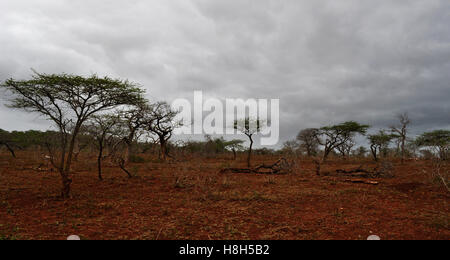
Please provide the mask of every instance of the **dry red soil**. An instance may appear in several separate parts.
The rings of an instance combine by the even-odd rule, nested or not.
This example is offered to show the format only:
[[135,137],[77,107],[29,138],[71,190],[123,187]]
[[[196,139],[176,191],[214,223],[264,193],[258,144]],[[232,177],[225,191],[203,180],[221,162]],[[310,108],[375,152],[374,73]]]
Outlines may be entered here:
[[[7,153],[0,154],[0,239],[52,239],[63,240],[74,233],[84,239],[136,239],[157,240],[199,239],[203,240],[216,239],[233,240],[240,239],[273,240],[332,239],[366,239],[370,234],[375,234],[386,240],[403,239],[450,239],[449,194],[446,189],[430,179],[431,163],[427,161],[408,162],[403,166],[396,161],[394,171],[396,177],[389,179],[377,179],[379,186],[345,182],[346,176],[316,176],[314,163],[306,159],[298,159],[293,174],[274,176],[248,174],[220,174],[219,170],[225,167],[245,166],[244,159],[235,162],[225,157],[218,159],[192,158],[186,161],[162,163],[154,160],[146,163],[129,165],[130,169],[138,174],[136,178],[129,179],[116,167],[105,167],[104,181],[97,181],[95,158],[81,158],[74,168],[72,191],[73,198],[66,200],[59,199],[60,179],[56,172],[32,170],[39,164],[38,156],[19,154],[19,159],[12,159]],[[353,169],[364,162],[335,160],[322,167],[324,171],[332,172],[338,169]],[[254,164],[273,163],[278,157],[264,156],[255,158]]]

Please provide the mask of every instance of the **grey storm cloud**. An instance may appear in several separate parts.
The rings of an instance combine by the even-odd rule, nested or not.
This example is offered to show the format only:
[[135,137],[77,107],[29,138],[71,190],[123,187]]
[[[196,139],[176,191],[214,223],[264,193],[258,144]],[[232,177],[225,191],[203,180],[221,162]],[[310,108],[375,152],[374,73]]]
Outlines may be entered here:
[[[438,128],[450,128],[450,0],[378,0],[282,0],[140,0],[120,1],[16,0],[0,2],[0,81],[9,78],[29,78],[32,68],[40,72],[53,73],[63,72],[86,75],[94,73],[127,79],[140,83],[147,89],[149,98],[170,101],[176,98],[191,97],[194,90],[203,90],[206,95],[221,98],[227,97],[254,98],[280,98],[282,141],[293,138],[300,129],[351,120],[357,120],[381,128],[394,124],[396,113],[409,112],[416,132]],[[33,115],[10,110],[2,105],[0,109],[0,128],[22,130],[32,128],[47,129],[50,124]],[[6,97],[1,97],[0,102],[5,103]]]

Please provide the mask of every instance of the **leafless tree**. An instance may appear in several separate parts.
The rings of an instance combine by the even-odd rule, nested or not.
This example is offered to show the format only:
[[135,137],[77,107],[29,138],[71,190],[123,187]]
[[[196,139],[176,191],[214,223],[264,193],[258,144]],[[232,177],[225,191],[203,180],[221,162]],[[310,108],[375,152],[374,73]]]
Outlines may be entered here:
[[145,127],[152,124],[153,119],[151,117],[152,112],[152,107],[147,100],[143,100],[140,102],[135,104],[127,109],[121,111],[120,116],[122,119],[121,124],[124,128],[122,132],[123,135],[122,138],[126,145],[126,149],[124,157],[125,163],[129,162],[134,153],[133,145],[144,132]]
[[172,109],[168,103],[164,102],[158,102],[152,105],[150,116],[151,120],[147,126],[147,130],[156,135],[158,139],[160,146],[160,153],[162,160],[166,160],[168,155],[167,144],[172,136],[175,129],[182,126],[182,121],[176,121],[175,119],[179,112]]
[[93,116],[89,123],[87,127],[87,131],[95,140],[96,146],[98,150],[97,162],[98,170],[98,176],[99,180],[103,180],[102,173],[102,165],[104,150],[108,140],[108,138],[114,138],[114,128],[120,121],[119,116],[112,114],[108,114],[104,115],[99,115]]
[[308,157],[315,156],[317,156],[319,143],[317,137],[318,133],[318,129],[310,128],[300,131],[297,136],[297,140],[298,140],[300,144],[300,148],[306,151]]
[[343,159],[348,159],[353,148],[356,144],[355,140],[353,135],[349,137],[347,141],[336,147],[336,149],[341,155]]
[[398,141],[400,146],[401,152],[401,161],[403,165],[404,163],[406,151],[405,148],[407,138],[408,128],[408,127],[411,122],[407,113],[404,113],[397,116],[398,119],[400,124],[399,126],[391,126],[391,131],[394,135],[394,136]]
[[300,151],[301,153],[299,146],[300,146],[298,141],[296,140],[290,140],[285,142],[284,142],[282,150],[283,153],[289,155],[293,156],[292,155],[297,157],[299,153]]

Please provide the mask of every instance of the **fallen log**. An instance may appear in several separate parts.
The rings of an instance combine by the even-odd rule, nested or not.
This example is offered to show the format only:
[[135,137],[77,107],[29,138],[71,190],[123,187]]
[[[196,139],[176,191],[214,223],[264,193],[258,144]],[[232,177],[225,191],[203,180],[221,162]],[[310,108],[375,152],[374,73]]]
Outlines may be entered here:
[[356,173],[346,173],[344,174],[348,177],[356,177],[365,178],[369,178],[371,177],[371,173],[358,172]]
[[372,181],[361,179],[346,179],[345,182],[357,183],[366,184],[373,185],[377,185],[380,183],[376,181]]
[[247,168],[225,168],[220,171],[220,173],[253,173],[253,169]]
[[286,174],[290,173],[292,170],[292,164],[288,162],[285,158],[281,158],[275,163],[271,165],[262,164],[254,168],[227,168],[223,169],[218,172],[222,174],[227,173],[237,173],[258,174],[279,175]]
[[362,165],[356,169],[350,170],[339,169],[337,170],[336,171],[337,174],[343,174],[350,177],[351,177],[370,178],[379,176],[378,175],[376,167],[373,171],[363,169],[363,167]]
[[372,178],[390,178],[394,176],[393,172],[393,168],[392,164],[385,162],[384,163],[377,165],[373,170],[369,170],[363,169],[363,165],[359,166],[357,169],[351,170],[346,170],[340,169],[336,170],[336,173],[340,174],[344,174],[351,177]]
[[361,166],[356,169],[352,170],[348,170],[340,169],[336,170],[337,173],[350,174],[372,174],[373,172],[363,169],[362,166]]

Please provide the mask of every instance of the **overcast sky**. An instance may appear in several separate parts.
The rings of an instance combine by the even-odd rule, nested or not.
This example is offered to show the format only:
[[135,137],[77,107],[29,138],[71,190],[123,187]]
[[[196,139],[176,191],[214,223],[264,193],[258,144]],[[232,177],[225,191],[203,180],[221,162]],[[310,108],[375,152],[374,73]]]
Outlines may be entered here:
[[[308,0],[130,0],[126,1],[90,0],[16,0],[0,2],[0,81],[10,78],[25,79],[30,77],[31,69],[47,73],[96,74],[124,78],[144,85],[151,100],[168,100],[193,97],[193,90],[203,90],[205,96],[238,98],[280,98],[281,112],[281,142],[293,138],[300,129],[354,120],[373,125],[375,130],[393,124],[395,115],[407,111],[413,121],[413,133],[439,128],[450,129],[450,0],[444,0]],[[5,107],[4,96],[0,98],[0,128],[9,130],[48,129],[50,124],[24,112],[12,111]]]

